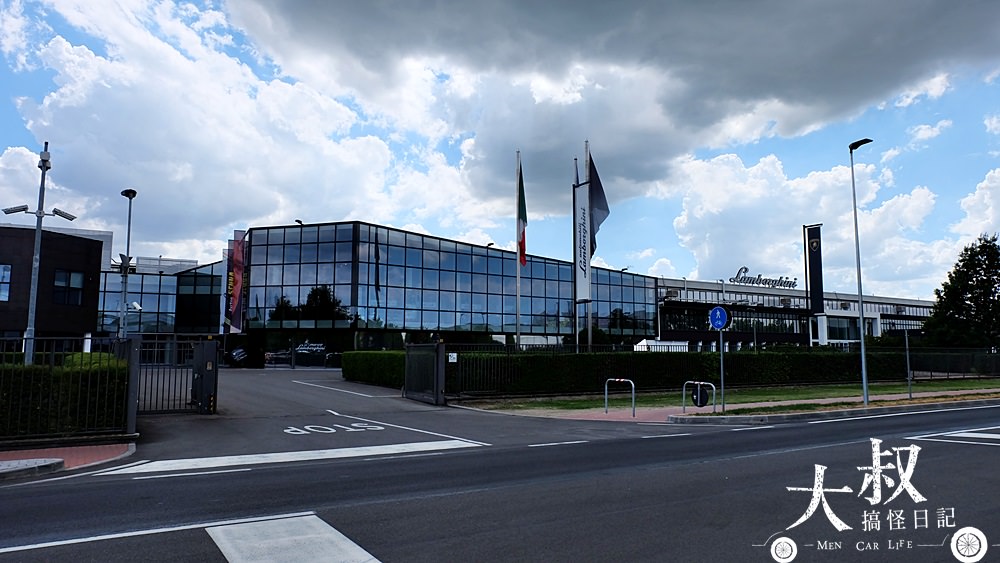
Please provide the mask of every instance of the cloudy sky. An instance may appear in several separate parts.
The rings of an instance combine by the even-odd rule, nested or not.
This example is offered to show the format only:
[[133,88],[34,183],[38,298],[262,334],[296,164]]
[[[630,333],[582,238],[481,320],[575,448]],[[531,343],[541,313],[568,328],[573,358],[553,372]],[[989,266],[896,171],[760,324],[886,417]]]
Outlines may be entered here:
[[[38,150],[49,141],[53,167],[47,178],[46,211],[56,206],[80,216],[71,226],[115,231],[115,253],[123,252],[128,203],[118,192],[135,188],[131,254],[217,261],[234,228],[359,219],[476,243],[515,248],[515,153],[520,149],[525,174],[529,254],[570,259],[573,166],[588,140],[612,210],[599,235],[595,265],[676,278],[726,280],[745,264],[754,275],[803,277],[802,224],[823,223],[825,280],[827,291],[856,291],[848,143],[868,136],[875,140],[854,153],[865,293],[931,299],[964,246],[1000,224],[1000,1],[870,0],[537,2],[282,0],[193,1],[101,0],[0,0],[0,206],[38,203]],[[21,213],[0,219],[32,225],[34,217]]]

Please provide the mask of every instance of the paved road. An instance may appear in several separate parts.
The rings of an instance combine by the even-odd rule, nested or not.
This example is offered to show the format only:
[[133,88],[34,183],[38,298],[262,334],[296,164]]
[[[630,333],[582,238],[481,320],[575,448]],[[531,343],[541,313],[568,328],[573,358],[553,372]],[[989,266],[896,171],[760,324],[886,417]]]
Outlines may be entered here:
[[[222,412],[217,417],[169,416],[142,418],[138,454],[111,469],[0,487],[0,561],[260,561],[775,561],[770,548],[775,537],[789,537],[798,561],[954,561],[950,538],[985,539],[985,561],[1000,560],[1000,538],[995,471],[1000,459],[1000,410],[990,407],[748,427],[553,420],[436,407],[405,401],[392,391],[341,382],[329,372],[298,370],[291,372],[227,372],[221,384]],[[838,530],[825,508],[850,529]],[[808,513],[817,498],[812,515],[786,530]],[[823,483],[817,483],[817,466],[822,466]]]

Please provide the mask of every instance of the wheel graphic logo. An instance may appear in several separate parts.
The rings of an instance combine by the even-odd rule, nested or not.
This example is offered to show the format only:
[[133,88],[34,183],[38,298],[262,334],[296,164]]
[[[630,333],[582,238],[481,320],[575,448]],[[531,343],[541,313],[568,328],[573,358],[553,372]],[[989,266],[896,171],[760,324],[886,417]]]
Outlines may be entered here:
[[791,538],[785,537],[779,537],[772,542],[770,550],[772,558],[779,563],[791,562],[797,555],[797,545]]
[[981,560],[985,556],[988,546],[985,535],[979,529],[972,527],[965,527],[958,530],[952,538],[951,545],[952,552],[955,558],[962,563],[975,563]]

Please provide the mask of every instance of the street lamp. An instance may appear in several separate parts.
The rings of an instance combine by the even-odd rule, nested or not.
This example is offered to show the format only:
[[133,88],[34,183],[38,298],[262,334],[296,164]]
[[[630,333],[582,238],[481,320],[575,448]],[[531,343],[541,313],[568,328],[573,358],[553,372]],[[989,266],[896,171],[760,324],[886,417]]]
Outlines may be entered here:
[[120,254],[120,263],[122,279],[121,282],[121,299],[119,315],[118,338],[123,340],[127,333],[125,323],[127,296],[128,270],[129,272],[131,258],[130,253],[130,239],[132,216],[132,201],[137,195],[137,191],[130,188],[121,191],[121,195],[129,200],[126,239],[126,254]]
[[862,381],[863,391],[863,402],[866,407],[869,401],[865,346],[865,325],[863,308],[862,281],[858,222],[856,190],[854,168],[853,152],[863,145],[871,143],[872,139],[864,138],[851,143],[849,145],[853,210],[857,276],[859,329]]
[[28,311],[28,318],[24,338],[25,365],[33,365],[35,345],[35,327],[40,257],[41,251],[42,225],[44,216],[58,216],[72,222],[76,217],[70,213],[54,208],[52,213],[44,213],[44,201],[46,174],[51,167],[49,148],[47,140],[40,155],[38,166],[41,171],[41,177],[37,209],[31,213],[27,205],[16,206],[2,209],[5,214],[24,213],[36,215],[36,221]]

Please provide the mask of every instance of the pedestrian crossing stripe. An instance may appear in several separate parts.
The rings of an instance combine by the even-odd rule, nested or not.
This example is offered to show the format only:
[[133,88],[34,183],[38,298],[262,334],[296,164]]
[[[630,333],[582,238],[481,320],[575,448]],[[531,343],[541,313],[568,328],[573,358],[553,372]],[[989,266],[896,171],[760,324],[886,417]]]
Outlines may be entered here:
[[475,447],[480,447],[480,443],[454,439],[361,447],[240,455],[154,461],[101,472],[96,474],[102,476],[213,469],[252,465],[337,459],[430,452]]
[[376,558],[316,515],[295,517],[226,525],[206,528],[207,532],[226,558],[229,563],[245,563],[265,561],[281,561],[285,563],[379,563]]

